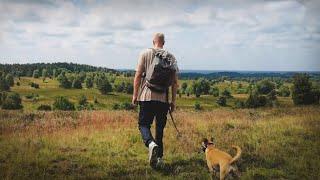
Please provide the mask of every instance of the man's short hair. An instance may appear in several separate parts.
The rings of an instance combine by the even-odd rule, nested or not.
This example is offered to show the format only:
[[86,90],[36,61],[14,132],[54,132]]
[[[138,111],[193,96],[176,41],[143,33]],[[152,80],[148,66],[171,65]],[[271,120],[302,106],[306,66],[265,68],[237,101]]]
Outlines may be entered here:
[[154,34],[153,39],[153,40],[158,39],[163,42],[165,42],[165,38],[163,33],[158,32]]

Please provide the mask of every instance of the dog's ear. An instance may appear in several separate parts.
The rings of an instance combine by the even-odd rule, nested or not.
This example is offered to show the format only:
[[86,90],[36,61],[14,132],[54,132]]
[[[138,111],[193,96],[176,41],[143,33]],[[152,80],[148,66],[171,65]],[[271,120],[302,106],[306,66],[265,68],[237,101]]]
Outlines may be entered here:
[[213,144],[214,141],[214,138],[212,137],[211,136],[210,140]]
[[208,144],[208,139],[207,138],[203,138],[202,141],[205,145]]

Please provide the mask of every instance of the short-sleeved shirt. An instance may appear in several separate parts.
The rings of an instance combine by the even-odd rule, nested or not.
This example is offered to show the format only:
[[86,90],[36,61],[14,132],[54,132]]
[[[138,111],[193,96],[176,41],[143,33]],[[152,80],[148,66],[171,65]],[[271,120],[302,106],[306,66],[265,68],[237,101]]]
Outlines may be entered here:
[[[167,102],[166,92],[162,93],[151,91],[148,87],[143,84],[145,84],[145,80],[143,77],[140,84],[140,88],[139,88],[137,100],[140,101],[154,101]],[[153,60],[153,50],[149,48],[142,51],[139,56],[138,63],[137,68],[136,66],[136,71],[146,72]],[[176,63],[176,60],[172,54],[171,54],[173,58],[171,59],[175,62],[173,63]],[[178,73],[178,69],[177,67],[176,73]]]

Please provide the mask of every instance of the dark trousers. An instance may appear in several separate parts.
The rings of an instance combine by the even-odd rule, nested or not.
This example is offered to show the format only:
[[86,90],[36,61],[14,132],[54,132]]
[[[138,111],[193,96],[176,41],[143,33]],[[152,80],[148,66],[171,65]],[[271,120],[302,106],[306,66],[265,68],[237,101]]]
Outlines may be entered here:
[[[140,107],[139,116],[139,129],[142,136],[144,142],[147,147],[148,147],[149,143],[153,141],[159,146],[159,149],[158,156],[161,157],[163,156],[163,131],[165,127],[167,119],[167,115],[169,108],[169,104],[158,101],[142,101],[140,102],[139,103]],[[156,118],[155,137],[154,139],[150,130],[151,125],[153,122],[154,118]]]

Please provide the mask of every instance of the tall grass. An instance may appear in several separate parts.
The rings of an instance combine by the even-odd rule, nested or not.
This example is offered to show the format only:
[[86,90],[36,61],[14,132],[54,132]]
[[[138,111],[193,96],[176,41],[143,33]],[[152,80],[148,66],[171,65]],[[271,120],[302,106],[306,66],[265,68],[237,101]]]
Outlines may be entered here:
[[243,150],[242,157],[237,163],[242,174],[242,179],[317,179],[320,175],[319,149],[320,145],[320,109],[316,107],[288,107],[286,108],[269,108],[254,110],[243,109],[241,110],[221,109],[200,112],[188,110],[180,110],[174,114],[178,127],[182,133],[182,137],[178,138],[174,129],[169,119],[166,127],[164,140],[166,165],[163,169],[156,171],[150,168],[147,161],[147,151],[142,142],[137,125],[137,113],[125,111],[93,111],[69,112],[0,111],[0,177],[7,179],[77,179],[82,178],[89,179],[177,179],[208,179],[209,175],[203,153],[199,153],[200,141],[202,137],[213,137],[217,147],[234,155],[235,152],[230,149],[232,144],[239,145]]

